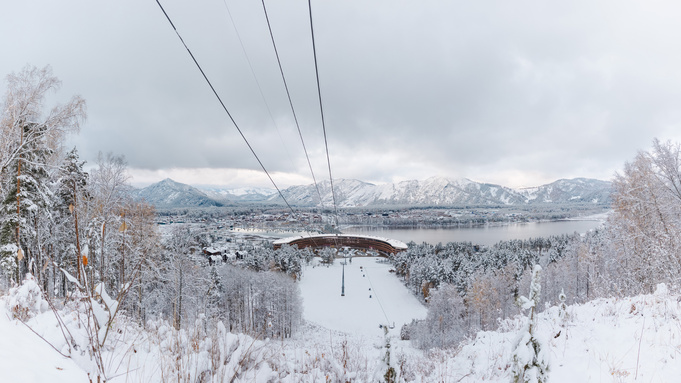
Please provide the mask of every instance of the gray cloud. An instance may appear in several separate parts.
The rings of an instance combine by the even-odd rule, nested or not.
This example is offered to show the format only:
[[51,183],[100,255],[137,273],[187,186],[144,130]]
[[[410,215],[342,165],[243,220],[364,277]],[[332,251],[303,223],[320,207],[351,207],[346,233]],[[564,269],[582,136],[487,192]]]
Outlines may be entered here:
[[[355,1],[313,2],[320,75],[334,176],[382,182],[439,175],[473,178],[480,181],[531,184],[578,176],[607,178],[638,150],[646,148],[654,138],[680,140],[681,54],[674,40],[681,30],[674,17],[679,11],[677,3],[627,4],[615,1],[554,3],[532,2]],[[20,70],[25,64],[51,65],[64,84],[59,97],[80,94],[88,101],[89,119],[74,142],[91,163],[99,150],[124,154],[132,168],[151,171],[174,168],[260,169],[154,2],[123,1],[112,3],[68,0],[57,3],[46,1],[14,2],[0,14],[0,32],[3,36],[0,73]],[[307,166],[279,76],[259,1],[227,1],[270,110],[264,103],[222,1],[183,2],[175,0],[161,2],[269,170],[309,179]],[[305,2],[268,1],[269,14],[301,126],[318,180],[327,176]]]

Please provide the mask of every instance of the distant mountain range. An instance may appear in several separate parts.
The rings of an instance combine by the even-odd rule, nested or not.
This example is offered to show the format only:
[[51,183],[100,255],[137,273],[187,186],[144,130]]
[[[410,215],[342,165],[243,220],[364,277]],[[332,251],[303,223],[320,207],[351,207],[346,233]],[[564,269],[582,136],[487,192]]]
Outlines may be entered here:
[[[341,207],[384,206],[440,206],[473,205],[479,206],[492,205],[519,205],[543,203],[610,203],[611,183],[604,181],[580,178],[569,180],[561,180],[538,187],[522,189],[514,189],[498,185],[474,182],[468,179],[450,179],[439,177],[433,177],[422,181],[413,180],[390,184],[376,185],[356,180],[339,179],[334,181],[337,205]],[[290,187],[282,191],[286,200],[295,205],[314,206],[319,204],[319,196],[314,185]],[[328,181],[318,183],[324,206],[332,206],[333,202]],[[281,201],[281,197],[275,195],[269,198],[270,201]]]
[[211,198],[217,201],[230,202],[258,202],[266,200],[276,192],[274,189],[260,188],[238,188],[234,189],[213,187],[209,186],[197,186],[197,188]]
[[[390,206],[450,206],[465,205],[486,206],[509,205],[586,203],[601,204],[610,203],[611,182],[585,178],[563,179],[549,184],[531,188],[515,189],[493,184],[475,182],[467,179],[451,179],[439,177],[433,177],[422,181],[412,180],[391,184],[377,185],[351,179],[343,179],[333,180],[338,207]],[[136,196],[159,208],[223,206],[247,203],[283,203],[281,198],[273,189],[255,188],[230,189],[211,187],[195,187],[166,179],[160,182],[134,192]],[[290,204],[300,206],[319,206],[319,194],[321,195],[324,206],[332,206],[333,201],[328,180],[318,184],[320,194],[313,184],[309,185],[293,186],[281,191]]]

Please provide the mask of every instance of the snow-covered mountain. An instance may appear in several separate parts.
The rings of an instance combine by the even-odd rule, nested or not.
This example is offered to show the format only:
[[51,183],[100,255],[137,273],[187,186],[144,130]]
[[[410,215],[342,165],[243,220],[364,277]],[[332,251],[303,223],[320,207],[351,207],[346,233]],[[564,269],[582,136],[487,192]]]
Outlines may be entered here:
[[218,201],[239,202],[256,202],[266,200],[277,192],[275,191],[277,190],[265,188],[225,188],[210,186],[203,186],[197,185],[196,187],[211,198]]
[[[334,179],[334,187],[336,194],[336,203],[340,207],[391,206],[445,206],[468,205],[484,206],[517,205],[548,203],[560,204],[567,203],[587,203],[602,204],[610,202],[611,183],[605,181],[581,178],[566,180],[559,180],[549,184],[531,188],[515,189],[493,184],[475,182],[468,179],[451,179],[439,177],[433,177],[422,181],[412,180],[389,184],[377,185],[353,179]],[[243,203],[281,203],[281,198],[273,189],[261,188],[244,188],[234,189],[204,186],[194,187],[168,179],[136,191],[135,195],[160,208],[221,206],[226,204]],[[318,183],[319,193],[313,184],[293,186],[281,191],[290,204],[301,206],[319,206],[319,194],[321,194],[324,206],[332,206],[333,202],[329,180]]]
[[536,203],[566,203],[573,202],[602,203],[610,201],[611,183],[594,179],[576,178],[571,180],[562,179],[549,184],[537,187],[519,189],[518,192],[525,196],[529,202]]
[[177,182],[167,178],[167,179],[138,190],[134,193],[137,198],[145,200],[146,202],[159,208],[186,207],[198,207],[221,206],[224,204],[210,197],[203,192],[191,186]]
[[[542,186],[517,190],[499,185],[475,182],[468,179],[451,179],[439,177],[433,177],[423,181],[411,180],[392,184],[376,185],[357,180],[345,179],[334,180],[334,188],[336,192],[336,203],[341,207],[382,206],[408,206],[413,205],[426,206],[471,205],[520,205],[538,203],[571,203],[575,202],[606,203],[610,201],[610,182],[580,178],[569,180],[561,180]],[[318,183],[319,189],[318,194],[314,185],[294,186],[281,191],[290,204],[312,206],[319,205],[319,194],[322,195],[323,204],[330,207],[333,203],[329,181]],[[282,200],[277,194],[269,198],[270,202]]]

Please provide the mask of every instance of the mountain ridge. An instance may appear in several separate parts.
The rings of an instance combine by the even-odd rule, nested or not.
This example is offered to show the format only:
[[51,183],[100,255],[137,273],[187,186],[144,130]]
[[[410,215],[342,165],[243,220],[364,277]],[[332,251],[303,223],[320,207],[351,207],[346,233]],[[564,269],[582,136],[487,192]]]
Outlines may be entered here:
[[[477,182],[466,178],[454,179],[442,177],[431,177],[424,180],[410,180],[378,185],[354,179],[335,179],[334,184],[336,204],[342,208],[361,207],[414,206],[446,206],[469,205],[479,206],[584,203],[597,204],[610,204],[611,182],[585,178],[561,179],[548,184],[535,187],[515,189],[495,184]],[[224,206],[230,204],[269,203],[283,203],[281,197],[274,190],[265,188],[236,188],[232,189],[209,186],[196,187],[166,179],[135,192],[136,196],[160,208]],[[292,186],[281,191],[290,204],[298,206],[320,206],[318,193],[314,184]],[[323,181],[318,184],[324,206],[333,206],[333,201],[329,181]]]
[[[339,179],[334,181],[336,196],[336,202],[339,207],[358,207],[398,205],[403,206],[502,205],[522,205],[544,203],[610,203],[611,182],[585,178],[563,179],[533,188],[515,189],[494,184],[476,182],[466,178],[454,179],[439,177],[432,177],[422,181],[412,180],[389,184],[376,185],[356,180]],[[283,190],[284,197],[292,204],[307,206],[319,205],[319,198],[313,184],[304,186],[294,186]],[[328,181],[324,181],[318,184],[322,195],[323,206],[331,206],[333,202]],[[269,198],[270,201],[281,201],[281,197],[275,195]]]
[[144,188],[133,191],[133,196],[159,208],[178,207],[206,207],[213,206],[218,207],[224,204],[213,199],[198,189],[189,185],[180,183],[168,178]]

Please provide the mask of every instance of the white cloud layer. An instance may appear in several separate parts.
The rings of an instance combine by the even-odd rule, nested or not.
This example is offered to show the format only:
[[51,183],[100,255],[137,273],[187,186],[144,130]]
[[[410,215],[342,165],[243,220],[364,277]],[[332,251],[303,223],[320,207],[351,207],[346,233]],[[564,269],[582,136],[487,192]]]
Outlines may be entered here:
[[[134,186],[143,187],[167,178],[170,178],[178,182],[194,185],[238,187],[255,187],[272,188],[272,184],[263,172],[247,169],[221,168],[170,168],[154,170],[130,168],[128,172],[131,177],[130,181]],[[286,173],[276,172],[271,174],[278,186],[283,188],[294,185],[310,184],[313,180],[293,173]]]
[[[578,0],[569,2],[507,1],[480,2],[423,0],[410,2],[349,0],[340,2],[313,1],[320,78],[333,173],[335,178],[356,178],[377,183],[440,175],[515,186],[532,186],[562,178],[581,176],[607,179],[637,152],[648,148],[654,137],[681,141],[681,52],[675,37],[681,35],[680,3],[670,1],[636,2]],[[155,3],[126,0],[111,2],[37,0],[7,3],[0,14],[1,52],[0,75],[20,70],[24,65],[51,66],[63,83],[58,99],[80,94],[87,100],[89,118],[78,137],[71,138],[83,157],[93,163],[99,150],[125,155],[137,182],[154,182],[168,176],[185,183],[254,182],[261,186],[260,167],[231,123]],[[194,1],[167,0],[161,2],[265,165],[283,184],[312,181],[279,74],[260,3],[246,0]],[[314,74],[306,2],[265,1],[289,87],[318,181],[328,177]],[[245,57],[225,5],[229,8],[249,59]]]

